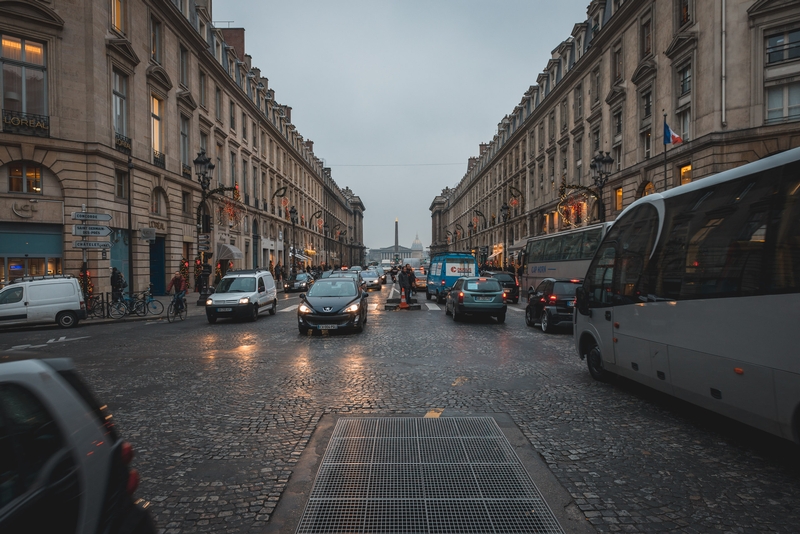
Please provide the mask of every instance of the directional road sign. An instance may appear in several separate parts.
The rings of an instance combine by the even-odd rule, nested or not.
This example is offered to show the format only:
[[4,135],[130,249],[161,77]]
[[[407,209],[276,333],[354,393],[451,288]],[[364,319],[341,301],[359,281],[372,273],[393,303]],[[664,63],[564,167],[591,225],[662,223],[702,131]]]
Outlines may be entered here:
[[71,215],[72,219],[94,221],[109,221],[113,218],[110,214],[104,213],[75,212],[74,212],[72,212]]
[[200,245],[199,247],[198,245],[198,250],[202,252],[209,251],[209,246],[205,245]]
[[83,249],[98,249],[111,248],[114,244],[109,241],[97,241],[93,242],[87,241],[77,241],[73,243],[73,247]]
[[103,237],[108,236],[112,233],[111,229],[107,226],[84,225],[80,225],[76,224],[73,227],[72,235],[80,236],[84,236]]

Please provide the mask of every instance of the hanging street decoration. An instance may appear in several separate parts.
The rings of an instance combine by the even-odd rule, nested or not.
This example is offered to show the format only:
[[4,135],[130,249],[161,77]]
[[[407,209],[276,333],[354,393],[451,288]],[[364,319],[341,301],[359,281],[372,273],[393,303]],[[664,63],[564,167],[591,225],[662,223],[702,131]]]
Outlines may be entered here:
[[557,207],[557,210],[564,223],[570,226],[577,226],[581,224],[586,217],[586,207],[592,198],[598,199],[598,195],[593,189],[576,184],[568,185],[563,178],[559,188],[559,193],[560,201]]

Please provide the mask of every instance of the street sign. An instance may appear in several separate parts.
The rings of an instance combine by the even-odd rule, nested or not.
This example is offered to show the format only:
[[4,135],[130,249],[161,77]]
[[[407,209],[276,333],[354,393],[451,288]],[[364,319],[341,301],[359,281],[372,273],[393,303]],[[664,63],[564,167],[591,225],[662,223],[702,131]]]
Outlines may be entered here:
[[210,235],[208,234],[201,234],[198,236],[198,240],[200,244],[206,244],[210,242]]
[[109,221],[113,218],[110,214],[104,213],[75,212],[74,212],[71,212],[71,218],[79,220],[102,221]]
[[79,236],[85,236],[102,237],[109,236],[112,232],[110,228],[106,226],[82,225],[77,225],[76,223],[73,227],[72,235]]
[[73,248],[86,249],[99,249],[110,248],[114,245],[109,241],[97,241],[93,242],[87,241],[74,241],[73,244]]
[[210,249],[211,248],[207,245],[199,245],[198,248],[198,250],[202,252],[209,251]]

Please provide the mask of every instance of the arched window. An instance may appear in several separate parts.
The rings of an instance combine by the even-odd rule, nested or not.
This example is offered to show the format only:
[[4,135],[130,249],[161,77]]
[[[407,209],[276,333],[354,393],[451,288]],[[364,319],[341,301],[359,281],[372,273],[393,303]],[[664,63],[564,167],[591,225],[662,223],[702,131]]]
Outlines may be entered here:
[[150,212],[153,214],[165,216],[167,207],[166,196],[163,190],[159,188],[153,190],[151,197],[151,201]]

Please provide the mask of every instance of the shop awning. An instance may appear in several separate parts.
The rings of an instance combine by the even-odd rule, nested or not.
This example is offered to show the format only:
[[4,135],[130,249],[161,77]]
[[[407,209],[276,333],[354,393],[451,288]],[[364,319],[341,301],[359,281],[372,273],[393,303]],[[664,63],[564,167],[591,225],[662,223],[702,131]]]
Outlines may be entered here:
[[221,243],[217,243],[217,255],[216,260],[229,260],[244,259],[244,255],[241,250],[236,247],[232,245]]
[[290,249],[290,257],[293,257],[301,261],[307,261],[311,259],[307,256],[293,249]]
[[501,251],[502,252],[497,252],[488,256],[487,259],[487,261],[490,260],[499,255],[503,252]]

